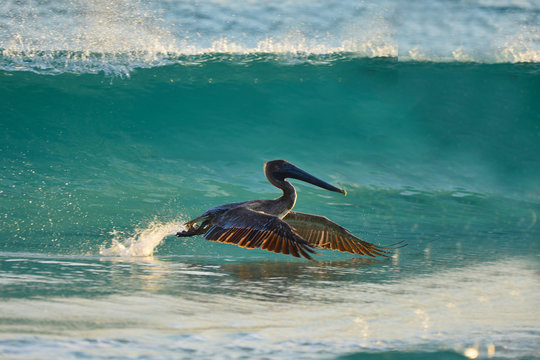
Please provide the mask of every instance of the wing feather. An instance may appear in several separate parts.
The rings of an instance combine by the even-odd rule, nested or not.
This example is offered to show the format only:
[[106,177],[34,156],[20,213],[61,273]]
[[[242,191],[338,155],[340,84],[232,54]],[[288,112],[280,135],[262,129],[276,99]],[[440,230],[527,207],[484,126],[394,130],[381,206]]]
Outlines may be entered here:
[[239,243],[238,241],[238,246],[242,247],[246,247],[249,242],[249,229],[243,229],[242,231],[241,229],[237,235],[240,239]]
[[275,240],[275,234],[273,233],[271,233],[265,240],[260,248],[266,250],[271,251],[273,247],[272,248],[273,243]]
[[261,232],[256,232],[250,229],[249,230],[249,231],[247,243],[246,248],[250,249],[256,247],[255,242],[256,244],[257,237],[259,237],[264,234],[259,233]]
[[279,234],[278,233],[277,238],[276,245],[274,249],[272,250],[276,253],[282,253],[283,243],[283,239],[281,235]]
[[294,231],[315,247],[318,248],[328,248],[335,250],[374,257],[376,255],[385,257],[389,257],[393,245],[387,246],[376,245],[365,241],[355,236],[344,228],[328,219],[326,217],[291,211],[282,219],[294,229]]
[[282,253],[285,254],[290,254],[289,245],[288,241],[286,237],[283,237],[282,248]]
[[[349,240],[350,239],[345,238],[341,238],[342,242],[344,251],[351,253],[355,253],[355,252]],[[338,237],[333,234],[333,237],[337,238]]]
[[298,252],[296,247],[295,246],[291,246],[290,242],[288,240],[289,248],[290,252],[292,256],[296,257],[300,257],[299,253]]
[[265,231],[259,231],[257,232],[252,230],[253,234],[253,238],[251,244],[252,248],[255,248],[260,247],[268,235],[269,234]]
[[214,219],[212,224],[205,233],[204,237],[208,240],[232,244],[247,248],[259,248],[278,253],[289,254],[296,257],[302,256],[311,260],[313,260],[310,254],[316,254],[311,243],[304,239],[291,228],[288,224],[277,217],[252,210],[244,206],[240,206],[221,213]]

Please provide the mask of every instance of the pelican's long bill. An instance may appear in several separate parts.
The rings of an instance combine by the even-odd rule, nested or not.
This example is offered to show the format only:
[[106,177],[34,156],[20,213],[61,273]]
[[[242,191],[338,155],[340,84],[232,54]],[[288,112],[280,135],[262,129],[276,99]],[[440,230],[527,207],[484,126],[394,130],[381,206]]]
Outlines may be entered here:
[[292,178],[304,181],[327,190],[341,193],[346,195],[346,191],[338,188],[324,181],[319,179],[308,173],[302,170],[291,164],[289,164],[280,170],[280,174],[285,178]]

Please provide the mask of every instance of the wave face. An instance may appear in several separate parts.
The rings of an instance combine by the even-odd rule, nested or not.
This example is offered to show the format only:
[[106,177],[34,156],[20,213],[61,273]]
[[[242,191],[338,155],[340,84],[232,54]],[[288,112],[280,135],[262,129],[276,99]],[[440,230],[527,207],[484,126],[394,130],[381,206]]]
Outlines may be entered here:
[[[382,196],[395,200],[435,201],[434,206],[453,207],[467,201],[480,204],[478,219],[501,198],[520,209],[510,211],[516,222],[530,223],[540,197],[540,180],[538,128],[538,65],[502,65],[402,63],[391,60],[342,59],[319,65],[308,64],[284,65],[278,61],[258,61],[246,56],[230,61],[221,57],[207,59],[204,66],[175,65],[135,71],[129,79],[114,79],[102,74],[45,76],[27,72],[2,72],[1,98],[2,128],[2,228],[5,250],[25,248],[94,251],[96,245],[92,238],[117,228],[132,229],[142,220],[153,221],[152,215],[166,215],[161,221],[171,221],[182,213],[190,217],[216,204],[245,199],[276,196],[261,172],[263,161],[282,157],[347,188],[350,195],[344,199],[330,198],[329,203],[363,206]],[[299,184],[309,194],[301,196],[308,206],[325,193]]]
[[[275,4],[257,2],[9,1],[0,3],[0,333],[0,353],[8,356],[57,358],[113,356],[135,358],[371,358],[375,359],[470,358],[526,359],[538,357],[539,299],[538,257],[540,253],[540,122],[537,2],[509,1],[373,2],[286,1]],[[174,238],[186,221],[221,203],[275,197],[280,193],[263,177],[263,161],[282,158],[347,191],[347,197],[293,180],[299,194],[295,210],[326,216],[368,241],[380,244],[407,242],[391,259],[365,259],[323,250],[315,262],[193,238]]]
[[136,67],[150,67],[182,62],[184,56],[221,53],[230,54],[289,54],[287,61],[309,61],[310,56],[344,53],[351,57],[389,57],[407,61],[444,61],[496,63],[540,62],[540,4],[535,0],[477,1],[419,1],[397,2],[388,0],[376,1],[284,1],[279,4],[247,1],[158,1],[122,0],[113,2],[98,0],[24,1],[8,0],[3,2],[0,14],[0,70],[23,70],[54,74],[65,72],[82,73],[104,72],[127,76]]

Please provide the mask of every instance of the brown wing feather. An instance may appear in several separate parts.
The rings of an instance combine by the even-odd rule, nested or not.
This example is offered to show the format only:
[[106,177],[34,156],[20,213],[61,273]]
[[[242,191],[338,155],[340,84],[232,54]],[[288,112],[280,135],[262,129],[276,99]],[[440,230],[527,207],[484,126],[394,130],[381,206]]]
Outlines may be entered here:
[[328,219],[326,217],[291,211],[282,220],[289,224],[293,229],[297,233],[303,238],[317,248],[328,248],[335,250],[374,257],[376,255],[387,257],[391,254],[388,247],[373,244],[365,241],[355,236],[344,228]]
[[237,207],[222,213],[214,219],[212,224],[205,233],[204,237],[208,240],[232,244],[247,248],[259,248],[278,253],[289,254],[296,257],[303,257],[313,260],[309,253],[316,254],[313,249],[313,245],[294,232],[288,224],[274,216],[251,210],[245,207]]

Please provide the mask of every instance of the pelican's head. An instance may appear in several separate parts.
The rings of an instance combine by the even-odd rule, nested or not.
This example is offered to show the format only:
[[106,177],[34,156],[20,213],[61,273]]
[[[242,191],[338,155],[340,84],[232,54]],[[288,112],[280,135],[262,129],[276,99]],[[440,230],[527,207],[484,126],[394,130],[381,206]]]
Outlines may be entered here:
[[284,160],[275,160],[266,162],[264,168],[265,174],[269,181],[274,184],[273,180],[279,182],[284,181],[285,178],[292,178],[304,181],[327,190],[341,193],[346,195],[346,191],[333,186],[321,180],[298,168],[289,162]]

